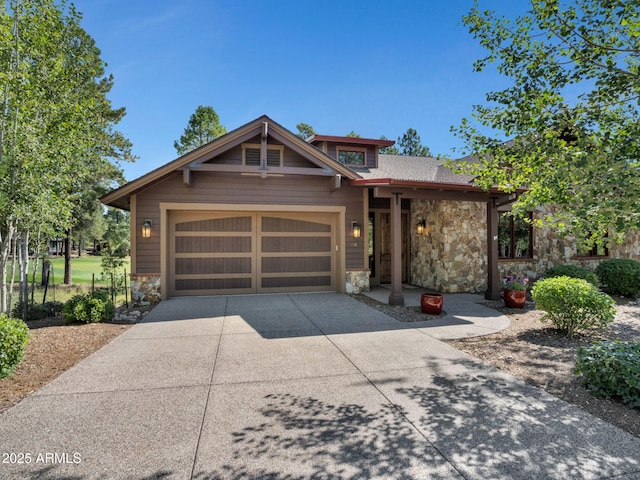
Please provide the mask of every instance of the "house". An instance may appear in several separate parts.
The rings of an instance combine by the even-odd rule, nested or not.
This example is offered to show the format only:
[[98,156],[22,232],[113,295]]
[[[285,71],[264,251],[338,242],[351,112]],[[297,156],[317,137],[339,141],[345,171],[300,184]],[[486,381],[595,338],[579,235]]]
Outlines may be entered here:
[[191,152],[103,196],[104,204],[131,211],[131,281],[133,298],[142,303],[175,296],[320,291],[356,293],[378,284],[390,284],[390,304],[403,305],[402,283],[409,283],[444,292],[484,292],[487,298],[499,298],[503,273],[541,273],[550,265],[560,263],[591,265],[606,255],[637,257],[640,248],[640,239],[636,234],[610,252],[576,252],[569,242],[548,229],[533,229],[502,214],[517,197],[496,190],[484,191],[474,186],[470,177],[454,174],[439,159],[384,155],[378,150],[395,142],[386,140],[316,135],[305,141],[264,115]]

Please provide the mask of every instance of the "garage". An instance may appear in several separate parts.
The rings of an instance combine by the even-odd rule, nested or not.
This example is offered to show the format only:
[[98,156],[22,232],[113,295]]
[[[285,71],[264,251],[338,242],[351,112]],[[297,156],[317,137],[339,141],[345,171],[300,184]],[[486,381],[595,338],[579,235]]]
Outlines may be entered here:
[[326,291],[336,290],[337,255],[336,235],[339,215],[331,212],[209,211],[169,211],[168,216],[168,296]]

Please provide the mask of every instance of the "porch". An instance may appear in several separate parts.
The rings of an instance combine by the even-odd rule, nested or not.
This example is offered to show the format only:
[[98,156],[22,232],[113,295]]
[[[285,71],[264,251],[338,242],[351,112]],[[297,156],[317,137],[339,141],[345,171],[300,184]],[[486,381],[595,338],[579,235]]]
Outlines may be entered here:
[[[369,261],[371,287],[389,284],[387,303],[391,305],[401,306],[406,304],[405,291],[401,285],[410,283],[448,293],[466,292],[477,293],[483,292],[486,299],[499,299],[501,294],[500,276],[498,266],[498,209],[511,203],[518,197],[494,191],[486,192],[470,185],[441,184],[437,188],[432,184],[388,180],[389,186],[370,186],[368,211]],[[446,210],[442,205],[450,205]],[[357,180],[352,183],[363,183]]]

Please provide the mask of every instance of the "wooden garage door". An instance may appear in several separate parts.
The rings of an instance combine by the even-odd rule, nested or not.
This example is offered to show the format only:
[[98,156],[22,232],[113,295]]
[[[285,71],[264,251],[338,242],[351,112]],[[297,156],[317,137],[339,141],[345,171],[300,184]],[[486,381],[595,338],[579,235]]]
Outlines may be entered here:
[[192,295],[293,292],[335,290],[335,215],[314,213],[240,213],[174,212],[171,223],[170,236],[170,270],[169,274],[170,296]]

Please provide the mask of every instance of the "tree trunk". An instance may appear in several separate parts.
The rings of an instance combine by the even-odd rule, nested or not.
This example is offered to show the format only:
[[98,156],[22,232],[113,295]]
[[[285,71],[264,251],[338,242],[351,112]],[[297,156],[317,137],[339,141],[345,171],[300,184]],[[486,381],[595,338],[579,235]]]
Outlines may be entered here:
[[7,221],[7,230],[5,238],[0,238],[0,313],[9,313],[10,307],[10,303],[8,302],[7,287],[7,268],[9,255],[13,241],[15,230],[14,226],[11,221]]
[[31,291],[30,290],[31,298],[31,303],[34,303],[35,283],[36,274],[38,269],[39,264],[40,248],[40,241],[41,233],[39,229],[34,253],[34,260],[32,272]]
[[64,278],[63,283],[66,285],[70,285],[72,276],[71,271],[71,229],[66,231],[64,243],[64,252],[65,256],[64,269]]
[[51,269],[52,265],[51,263],[48,259],[44,259],[46,260],[43,260],[42,270],[41,281],[41,286],[45,286],[47,282],[47,279],[50,274]]
[[11,244],[12,255],[11,266],[10,281],[8,287],[8,310],[12,309],[11,308],[14,293],[15,279],[17,261],[18,255],[17,251],[18,241],[18,236],[15,234],[13,234],[12,245]]
[[24,231],[21,236],[21,244],[19,250],[20,287],[20,299],[23,311],[22,318],[27,319],[29,296],[29,288],[28,275],[29,257],[28,253],[29,245],[29,231]]

